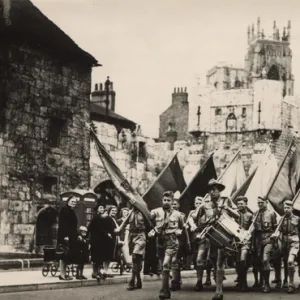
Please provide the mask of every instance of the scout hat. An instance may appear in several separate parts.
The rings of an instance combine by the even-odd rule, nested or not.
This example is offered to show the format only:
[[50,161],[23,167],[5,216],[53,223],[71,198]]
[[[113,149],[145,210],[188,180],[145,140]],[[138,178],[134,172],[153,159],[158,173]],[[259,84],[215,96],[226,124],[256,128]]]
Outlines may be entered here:
[[293,205],[293,201],[292,201],[288,199],[286,199],[286,201],[285,199],[283,203],[286,205],[291,206]]
[[217,188],[218,188],[220,192],[224,190],[225,188],[225,186],[221,183],[215,179],[211,179],[208,183],[208,187],[211,188],[213,186],[217,186]]

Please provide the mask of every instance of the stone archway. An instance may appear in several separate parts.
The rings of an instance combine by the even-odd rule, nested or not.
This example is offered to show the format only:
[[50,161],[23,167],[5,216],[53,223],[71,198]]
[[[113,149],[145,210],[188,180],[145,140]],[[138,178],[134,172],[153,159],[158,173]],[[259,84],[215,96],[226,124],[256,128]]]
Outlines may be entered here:
[[106,205],[115,205],[120,206],[122,201],[122,197],[119,193],[110,179],[102,181],[93,188],[94,193],[97,194],[97,201],[105,204]]
[[276,65],[272,65],[267,75],[267,79],[274,80],[280,81],[278,80],[280,80],[280,76],[278,68]]
[[36,237],[35,235],[36,243],[36,250],[37,254],[42,252],[44,247],[47,246],[56,246],[57,231],[58,211],[54,208],[50,206],[46,206],[39,211],[37,215],[36,228]]

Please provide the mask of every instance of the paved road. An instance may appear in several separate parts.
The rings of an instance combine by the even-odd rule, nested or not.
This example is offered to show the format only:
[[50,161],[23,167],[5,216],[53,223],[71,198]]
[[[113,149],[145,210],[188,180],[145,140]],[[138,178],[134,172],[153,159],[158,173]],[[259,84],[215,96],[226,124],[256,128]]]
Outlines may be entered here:
[[[127,292],[125,284],[108,285],[102,286],[97,286],[82,288],[55,290],[29,292],[2,294],[0,296],[0,300],[30,300],[35,298],[42,300],[116,300],[157,300],[160,287],[160,282],[145,282],[142,290]],[[254,297],[261,300],[280,300],[285,299],[298,300],[300,295],[300,291],[298,291],[292,295],[287,294],[283,291],[274,291],[269,294],[263,294],[258,291],[257,292],[241,293],[235,292],[233,287],[235,276],[229,274],[225,283],[225,287],[224,300],[253,300]],[[181,291],[172,293],[172,300],[185,300],[189,299],[193,300],[211,300],[213,293],[213,288],[211,288],[199,293],[192,290],[194,283],[194,279],[185,280],[183,287]],[[249,279],[253,276],[249,274]]]

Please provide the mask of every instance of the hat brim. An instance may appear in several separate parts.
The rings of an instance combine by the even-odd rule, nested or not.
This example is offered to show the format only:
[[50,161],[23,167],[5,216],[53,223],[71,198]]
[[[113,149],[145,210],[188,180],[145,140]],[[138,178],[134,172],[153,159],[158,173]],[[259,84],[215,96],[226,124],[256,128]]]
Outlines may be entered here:
[[218,183],[214,183],[210,185],[209,184],[209,189],[210,189],[215,186],[218,187],[218,188],[221,193],[224,189],[225,191],[225,186],[222,184]]

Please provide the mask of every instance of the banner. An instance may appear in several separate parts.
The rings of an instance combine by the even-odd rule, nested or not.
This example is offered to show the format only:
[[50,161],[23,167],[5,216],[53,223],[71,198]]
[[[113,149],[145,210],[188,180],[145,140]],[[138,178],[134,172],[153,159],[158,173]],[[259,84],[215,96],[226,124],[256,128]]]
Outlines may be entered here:
[[282,161],[269,190],[267,197],[274,209],[278,214],[282,215],[284,214],[283,207],[283,201],[287,199],[292,200],[296,194],[299,188],[300,172],[300,148],[294,138],[290,144],[283,160]]
[[180,199],[179,198],[180,204],[180,210],[187,215],[189,214],[190,210],[194,209],[194,200],[196,196],[204,197],[208,192],[208,184],[209,180],[213,178],[216,180],[217,176],[213,160],[213,152],[201,167],[200,169],[182,193]]
[[123,174],[114,162],[112,158],[105,148],[100,142],[92,128],[90,128],[91,136],[96,145],[96,149],[105,169],[116,188],[120,192],[128,199],[130,203],[134,206],[142,213],[149,223],[150,225],[152,224],[151,220],[151,216],[149,211],[147,205],[140,195],[133,189]]
[[162,206],[162,194],[166,191],[170,191],[174,192],[178,191],[182,192],[186,188],[186,184],[184,179],[182,170],[179,164],[177,153],[173,158],[161,172],[153,184],[149,187],[147,191],[143,196],[144,201],[147,203],[149,209],[151,210]]
[[258,168],[258,166],[256,166],[252,171],[245,181],[244,182],[234,193],[230,198],[233,202],[235,205],[236,203],[236,198],[239,196],[245,196],[246,193],[255,175]]
[[225,186],[225,190],[221,192],[221,196],[230,198],[231,195],[245,182],[246,178],[246,176],[242,159],[240,154],[235,157],[234,161],[232,161],[230,165],[224,174],[221,180],[220,180],[223,185]]
[[261,162],[260,162],[253,178],[245,194],[248,199],[248,206],[250,210],[254,212],[258,209],[257,200],[258,196],[266,197],[266,196],[271,183],[275,176],[278,169],[277,161],[274,155],[273,155],[269,146],[268,145],[264,154],[263,154]]

